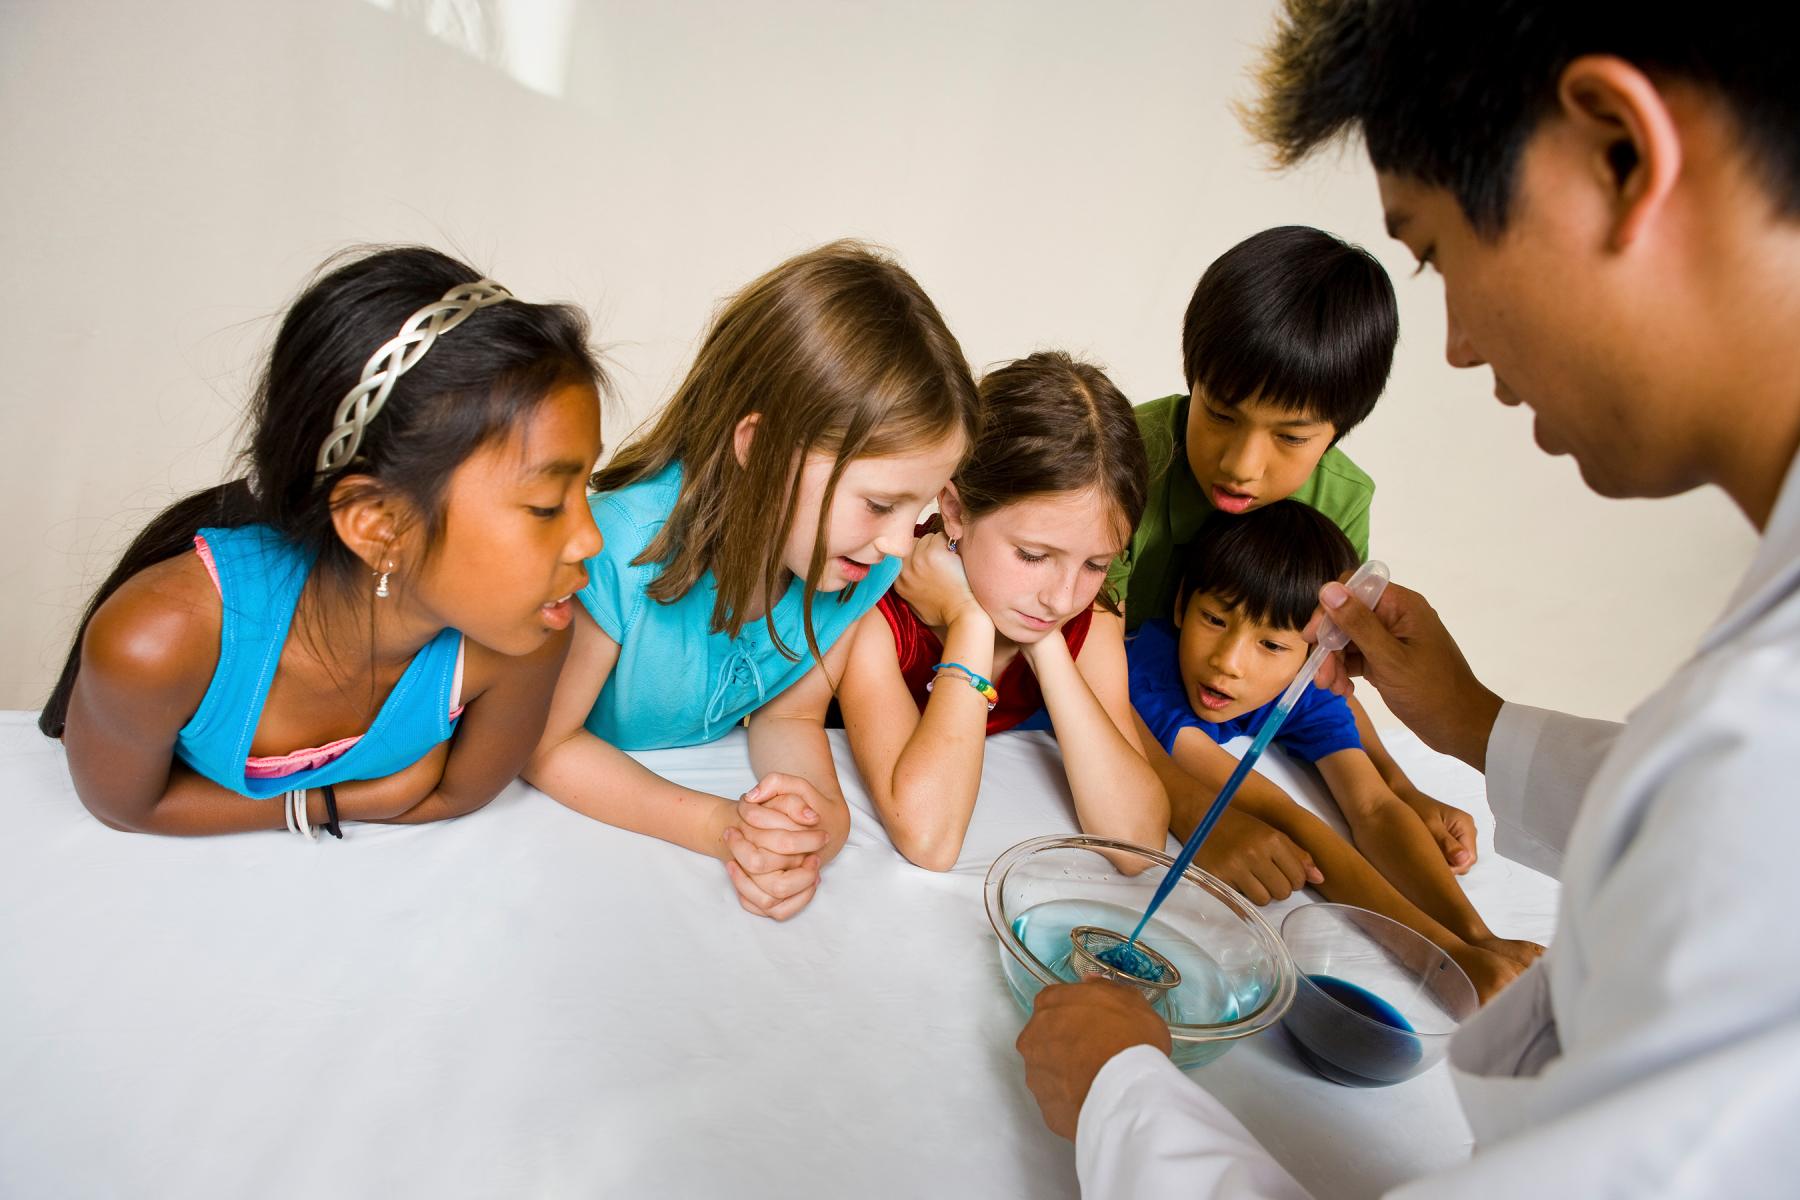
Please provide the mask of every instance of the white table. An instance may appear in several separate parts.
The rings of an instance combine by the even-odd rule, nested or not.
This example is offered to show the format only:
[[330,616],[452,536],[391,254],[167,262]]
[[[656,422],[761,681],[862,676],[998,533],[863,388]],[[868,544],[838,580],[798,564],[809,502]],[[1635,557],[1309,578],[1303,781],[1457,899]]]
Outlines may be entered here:
[[[896,856],[858,786],[841,733],[832,735],[858,824],[808,911],[782,926],[743,914],[715,862],[589,821],[517,783],[480,814],[420,828],[353,827],[340,844],[275,833],[181,840],[114,833],[87,815],[73,794],[60,747],[38,736],[28,713],[0,715],[0,1195],[26,1197],[135,1196],[1073,1196],[1073,1150],[1042,1127],[1011,1046],[1022,1020],[1003,984],[980,893],[987,864],[1011,843],[1074,828],[1054,744],[1040,733],[990,739],[983,796],[959,867],[939,876]],[[1243,1044],[1192,1077],[1222,1097],[1302,1181],[1326,1196],[1361,1196],[1466,1155],[1469,1138],[1442,1065],[1403,1085],[1371,1093],[1338,1088],[1308,1074],[1279,1032]],[[1499,933],[1545,939],[1553,926],[1555,884],[1494,854],[1479,776],[1399,735],[1393,750],[1424,787],[1478,814],[1484,852],[1467,889]],[[752,780],[740,732],[707,747],[641,755],[650,767],[690,785],[735,795]],[[1318,790],[1273,753],[1267,770],[1298,795]]]

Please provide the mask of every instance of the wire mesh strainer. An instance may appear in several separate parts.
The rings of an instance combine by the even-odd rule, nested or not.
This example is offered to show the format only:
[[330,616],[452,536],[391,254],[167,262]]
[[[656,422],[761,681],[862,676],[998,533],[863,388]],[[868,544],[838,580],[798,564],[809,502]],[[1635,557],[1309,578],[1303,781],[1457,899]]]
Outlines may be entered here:
[[[1127,948],[1127,937],[1097,926],[1081,925],[1070,930],[1072,949],[1069,966],[1082,978],[1098,978],[1132,987],[1154,1005],[1182,982],[1179,970],[1160,954],[1141,942]],[[1124,967],[1143,968],[1142,974]]]

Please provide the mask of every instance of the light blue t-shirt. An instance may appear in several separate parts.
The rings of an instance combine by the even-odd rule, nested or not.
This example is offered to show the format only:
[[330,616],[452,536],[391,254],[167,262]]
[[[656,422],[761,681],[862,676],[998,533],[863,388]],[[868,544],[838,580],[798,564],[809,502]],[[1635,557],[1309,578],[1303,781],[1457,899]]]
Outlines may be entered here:
[[[586,562],[590,582],[576,595],[587,613],[620,647],[618,659],[584,725],[590,732],[622,750],[641,750],[698,745],[716,739],[799,680],[814,666],[805,638],[803,581],[795,578],[773,609],[773,623],[783,643],[801,655],[797,661],[782,655],[763,620],[749,621],[735,639],[710,627],[718,585],[709,571],[679,599],[667,604],[649,599],[645,591],[661,572],[661,564],[632,564],[665,522],[677,499],[682,475],[677,463],[655,475],[620,489],[589,497],[590,508],[605,542],[602,552]],[[812,622],[820,652],[826,651],[891,587],[903,563],[884,557],[855,588],[814,595]]]

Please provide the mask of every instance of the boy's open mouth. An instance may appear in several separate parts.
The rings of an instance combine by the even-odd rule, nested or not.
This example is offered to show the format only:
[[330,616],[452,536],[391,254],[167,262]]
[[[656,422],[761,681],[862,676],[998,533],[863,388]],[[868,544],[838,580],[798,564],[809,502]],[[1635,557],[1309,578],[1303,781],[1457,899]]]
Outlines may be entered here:
[[1240,491],[1217,484],[1212,484],[1209,489],[1209,500],[1215,509],[1235,514],[1244,512],[1254,503],[1256,498],[1254,494]]
[[1204,684],[1196,683],[1195,688],[1195,697],[1204,708],[1213,711],[1221,710],[1231,704],[1235,698],[1228,693]]

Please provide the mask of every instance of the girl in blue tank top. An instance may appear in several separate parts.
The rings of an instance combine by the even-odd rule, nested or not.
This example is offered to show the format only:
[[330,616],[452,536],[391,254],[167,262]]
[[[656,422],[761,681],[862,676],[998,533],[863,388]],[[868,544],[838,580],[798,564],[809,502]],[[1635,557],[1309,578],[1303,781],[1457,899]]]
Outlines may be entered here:
[[246,477],[177,502],[138,536],[90,605],[39,728],[64,742],[77,794],[94,815],[115,828],[177,835],[287,828],[308,836],[346,821],[428,821],[480,808],[515,776],[537,738],[567,643],[575,592],[601,542],[585,502],[585,481],[600,448],[597,368],[577,309],[524,303],[457,261],[425,248],[394,248],[342,263],[317,278],[283,318],[254,403]]
[[[589,561],[571,646],[542,743],[525,770],[528,781],[584,814],[720,858],[744,908],[780,920],[802,909],[815,892],[820,868],[844,844],[850,821],[822,723],[847,660],[847,632],[893,582],[920,511],[947,482],[977,427],[978,401],[966,360],[929,299],[902,267],[847,241],[797,256],[749,285],[723,307],[682,385],[658,420],[595,477],[592,509],[607,545]],[[629,757],[627,750],[694,745],[719,737],[746,718],[755,787],[736,800],[679,787]]]

